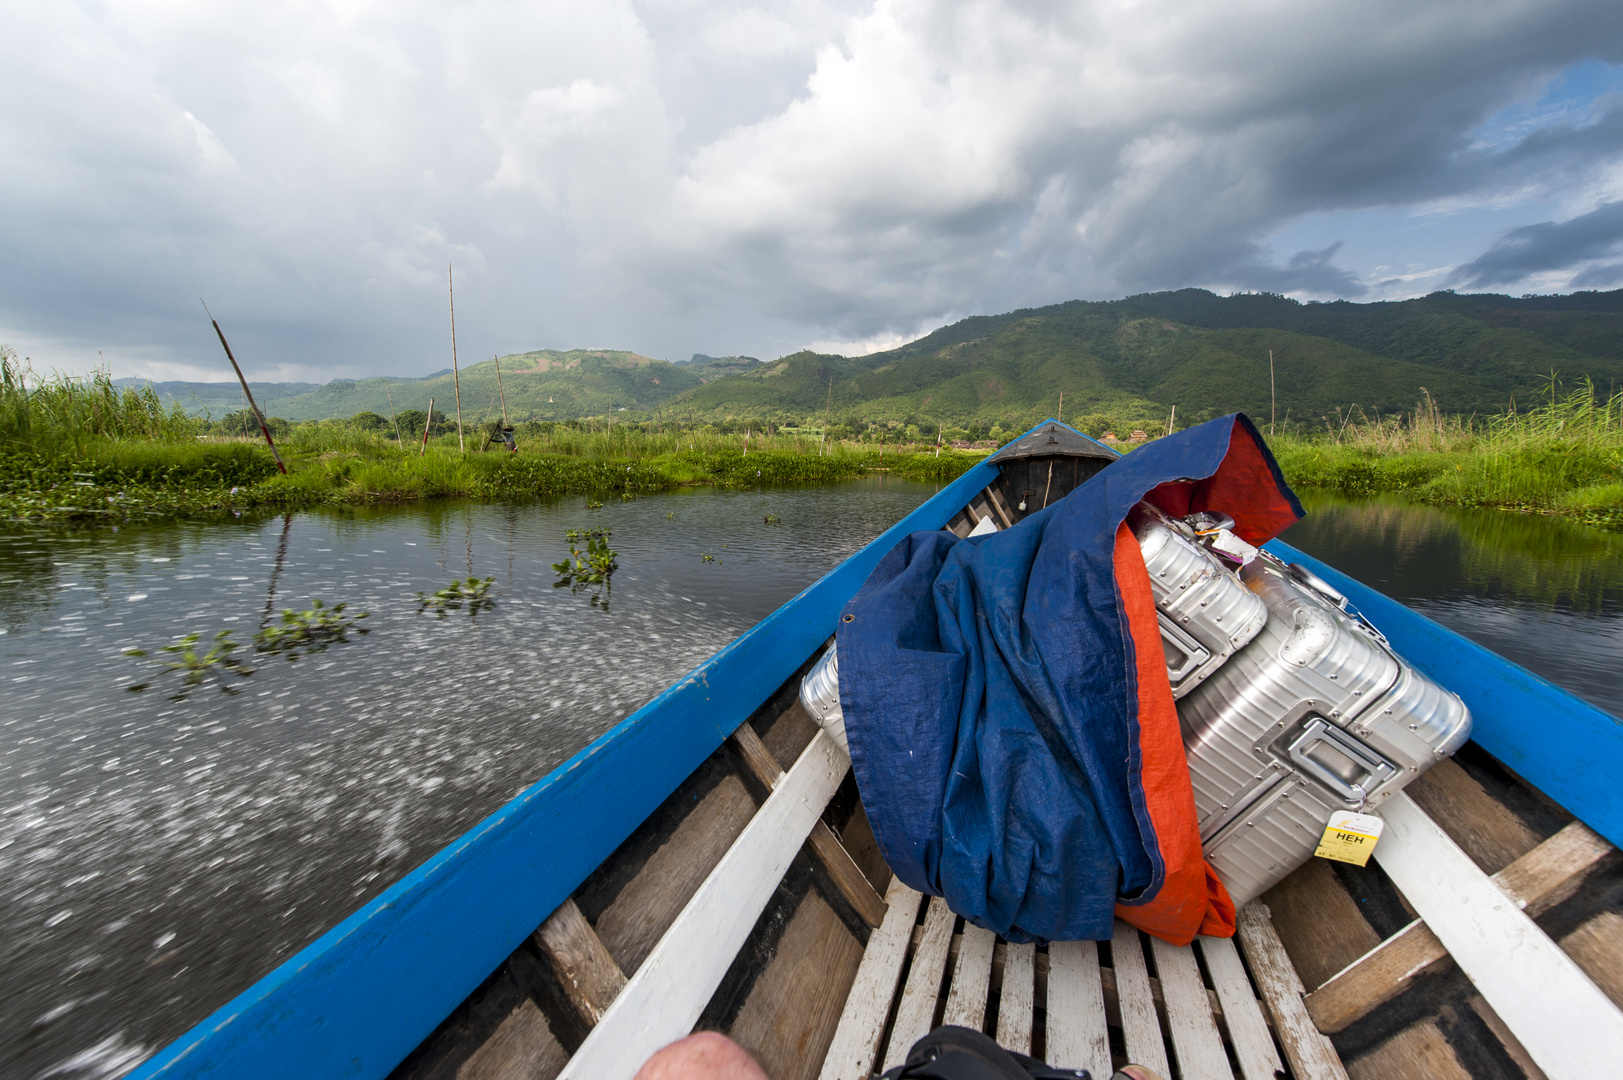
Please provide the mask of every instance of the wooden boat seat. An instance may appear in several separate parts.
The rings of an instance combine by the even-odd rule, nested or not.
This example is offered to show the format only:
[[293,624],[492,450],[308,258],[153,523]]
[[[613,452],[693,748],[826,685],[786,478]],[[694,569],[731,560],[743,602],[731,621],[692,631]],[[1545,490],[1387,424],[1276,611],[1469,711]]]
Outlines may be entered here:
[[[1283,1067],[1270,1026],[1271,1016],[1296,1076],[1344,1076],[1333,1050],[1307,1019],[1290,965],[1260,908],[1250,908],[1240,937],[1266,1000],[1259,1002],[1233,940],[1201,937],[1193,946],[1178,948],[1156,940],[1118,921],[1112,941],[1013,945],[954,916],[939,896],[929,901],[899,882],[891,883],[886,923],[872,935],[821,1072],[821,1080],[862,1080],[902,1062],[913,1042],[938,1024],[957,1024],[993,1032],[1000,1044],[1067,1068],[1085,1068],[1100,1079],[1111,1076],[1114,1061],[1131,1060],[1173,1077],[1172,1061],[1186,1080],[1272,1080]],[[1121,1043],[1114,1054],[1109,1029],[1117,1028]]]

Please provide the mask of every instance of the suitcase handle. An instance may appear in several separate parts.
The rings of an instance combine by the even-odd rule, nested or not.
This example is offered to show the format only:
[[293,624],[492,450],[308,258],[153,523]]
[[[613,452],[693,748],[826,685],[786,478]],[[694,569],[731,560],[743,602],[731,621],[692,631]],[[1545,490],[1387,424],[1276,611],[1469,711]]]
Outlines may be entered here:
[[[1363,805],[1368,793],[1395,775],[1397,771],[1393,765],[1350,736],[1322,719],[1314,719],[1288,747],[1289,755],[1300,771],[1317,779],[1341,795],[1345,802]],[[1351,760],[1367,774],[1360,783],[1350,783],[1308,755],[1308,750],[1321,743],[1329,744],[1335,751]]]

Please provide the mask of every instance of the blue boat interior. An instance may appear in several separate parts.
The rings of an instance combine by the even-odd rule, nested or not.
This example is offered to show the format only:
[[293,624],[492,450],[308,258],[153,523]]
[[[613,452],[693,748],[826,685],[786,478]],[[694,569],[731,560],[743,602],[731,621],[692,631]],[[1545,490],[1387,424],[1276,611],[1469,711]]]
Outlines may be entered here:
[[[910,531],[961,528],[990,511],[1003,520],[1065,495],[1119,453],[1056,421],[1045,421],[996,458],[976,465],[866,547],[149,1060],[134,1077],[473,1077],[491,1075],[577,1075],[556,1052],[491,1050],[498,1038],[520,1040],[519,1006],[569,1058],[614,1011],[560,1007],[593,995],[549,967],[537,928],[581,918],[588,941],[610,941],[620,985],[639,988],[644,961],[666,947],[659,930],[614,922],[645,868],[702,824],[712,830],[707,864],[691,869],[687,892],[657,899],[677,914],[780,784],[796,783],[819,735],[794,702],[799,680],[828,642],[841,610],[882,556]],[[701,1002],[699,1025],[735,1031],[766,1016],[817,1015],[815,1046],[762,1053],[796,1076],[834,1077],[830,1047],[845,1047],[855,1008],[847,998],[903,904],[910,904],[892,988],[872,1039],[878,1047],[907,1024],[907,1003],[896,996],[942,935],[940,989],[927,1023],[973,1005],[951,980],[986,951],[980,1020],[994,1034],[1026,1008],[1027,1045],[1056,1052],[1070,1039],[1057,1013],[1072,971],[1091,971],[1104,1005],[1093,1044],[1109,1042],[1101,1060],[1120,1059],[1134,1044],[1133,979],[1148,957],[1143,1000],[1165,1031],[1176,1076],[1198,1076],[1199,1047],[1178,1034],[1173,978],[1185,960],[1148,941],[1136,962],[1117,945],[1078,968],[1057,943],[1028,953],[978,935],[933,905],[897,897],[867,828],[849,775],[835,787],[803,850],[795,851],[717,988]],[[1574,821],[1623,847],[1623,731],[1617,719],[1300,551],[1275,540],[1268,550],[1309,568],[1345,594],[1406,659],[1464,698],[1474,717],[1473,743],[1460,756],[1458,791],[1511,791],[1533,826],[1525,850]],[[1371,1076],[1398,1032],[1437,1032],[1467,1075],[1510,1075],[1528,1049],[1498,1030],[1498,1014],[1469,1009],[1476,991],[1446,970],[1369,1007],[1334,1031],[1299,1036],[1271,989],[1263,951],[1232,962],[1263,1006],[1258,1037],[1226,1000],[1210,1019],[1230,1075],[1250,1075],[1249,1039],[1269,1041],[1285,1075],[1335,1074],[1316,1039],[1350,1063],[1340,1075]],[[1266,897],[1274,922],[1241,943],[1284,941],[1308,1006],[1364,953],[1388,944],[1419,917],[1377,869],[1355,872],[1316,861]],[[768,1002],[766,967],[788,953],[796,934],[827,953],[843,982],[812,1003]],[[1574,935],[1623,905],[1617,855],[1602,853],[1584,865],[1586,889],[1602,892],[1576,924],[1547,931]],[[1307,923],[1349,907],[1359,926],[1340,954],[1314,959],[1295,944],[1329,932]],[[1187,963],[1214,1003],[1227,994],[1230,955],[1205,944]],[[814,927],[796,904],[810,894],[824,895],[830,912]],[[845,856],[867,879],[841,882],[833,866]],[[1030,962],[1036,1005],[1013,996]],[[1444,791],[1424,804],[1446,826]]]

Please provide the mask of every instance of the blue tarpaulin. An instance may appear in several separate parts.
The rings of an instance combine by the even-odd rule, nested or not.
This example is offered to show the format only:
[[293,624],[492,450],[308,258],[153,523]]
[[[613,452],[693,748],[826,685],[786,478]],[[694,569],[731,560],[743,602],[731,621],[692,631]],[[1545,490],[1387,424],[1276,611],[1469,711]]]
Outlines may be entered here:
[[882,854],[905,884],[946,898],[955,912],[1014,941],[1109,939],[1117,913],[1170,940],[1232,931],[1233,907],[1200,858],[1193,804],[1142,559],[1124,523],[1129,510],[1145,497],[1176,516],[1208,508],[1233,515],[1239,536],[1261,544],[1303,514],[1251,421],[1237,413],[1149,443],[1105,468],[1068,496],[1002,532],[961,540],[946,531],[912,533],[885,557],[845,609],[838,630],[841,699],[856,779]]

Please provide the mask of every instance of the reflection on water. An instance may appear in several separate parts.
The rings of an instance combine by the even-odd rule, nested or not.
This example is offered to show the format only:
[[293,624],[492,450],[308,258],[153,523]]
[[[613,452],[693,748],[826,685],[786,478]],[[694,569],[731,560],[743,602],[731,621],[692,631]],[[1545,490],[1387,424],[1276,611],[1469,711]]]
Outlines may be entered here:
[[1283,539],[1618,716],[1623,712],[1623,536],[1547,516],[1423,506],[1385,498],[1354,499],[1315,491],[1299,492],[1310,515],[1285,533]]
[[[117,1076],[248,985],[658,692],[927,498],[933,486],[872,480],[825,488],[748,493],[686,492],[585,510],[579,501],[526,506],[437,504],[90,533],[27,531],[0,534],[0,941],[0,1076]],[[369,635],[293,661],[242,651],[256,670],[231,697],[205,684],[183,702],[168,701],[181,676],[161,673],[143,695],[123,688],[154,675],[154,664],[122,655],[131,646],[154,650],[192,631],[207,640],[227,628],[242,642],[284,608],[305,609],[314,598],[370,613]],[[567,528],[607,525],[620,556],[611,611],[552,585]],[[421,613],[416,595],[472,575],[495,577],[495,607],[478,615]]]

